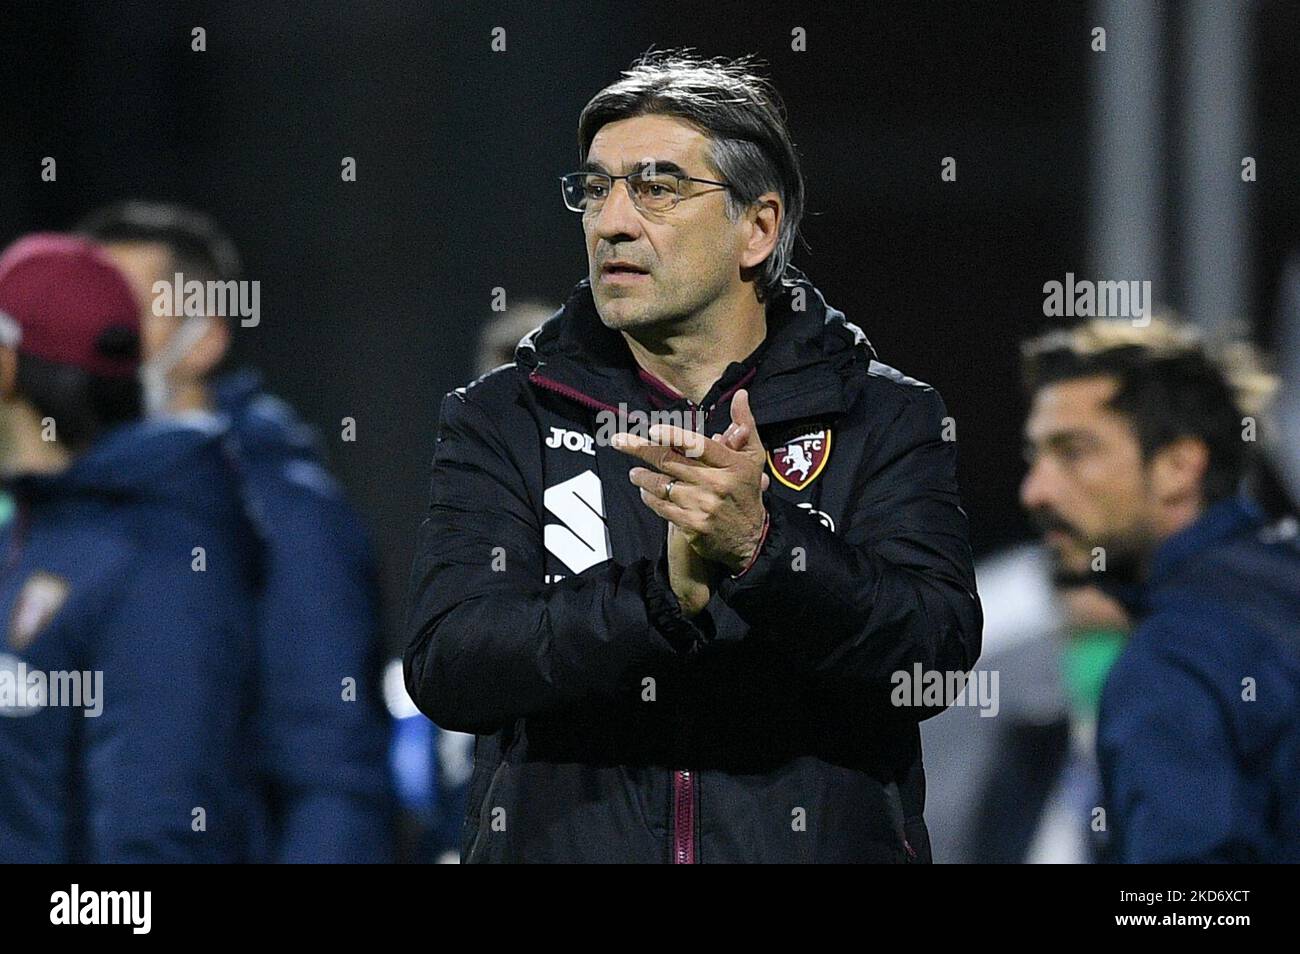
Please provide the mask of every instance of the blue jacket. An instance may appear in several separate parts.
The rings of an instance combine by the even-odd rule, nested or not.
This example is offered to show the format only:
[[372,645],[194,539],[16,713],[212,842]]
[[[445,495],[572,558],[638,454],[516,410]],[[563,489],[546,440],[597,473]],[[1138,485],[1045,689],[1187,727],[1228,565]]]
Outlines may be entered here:
[[1293,523],[1270,527],[1254,504],[1238,499],[1213,504],[1195,523],[1167,540],[1155,554],[1148,581],[1134,607],[1141,622],[1108,678],[1099,714],[1098,745],[1114,858],[1127,862],[1300,862],[1300,551]]
[[290,862],[384,862],[393,858],[393,797],[387,759],[389,726],[380,691],[381,645],[378,624],[378,586],[374,559],[363,526],[324,467],[313,434],[282,401],[260,392],[259,380],[249,371],[220,380],[215,393],[218,409],[229,417],[244,476],[242,489],[264,545],[264,579],[258,601],[256,673],[255,762],[265,827],[252,849],[254,859]]
[[[58,476],[24,476],[8,483],[17,508],[0,530],[0,848],[1,861],[60,862],[230,861],[241,857],[246,841],[241,747],[252,633],[250,570],[253,544],[217,427],[158,422],[126,424],[107,433]],[[32,684],[31,695],[14,696],[15,674],[31,677],[79,673],[90,692],[70,697]]]

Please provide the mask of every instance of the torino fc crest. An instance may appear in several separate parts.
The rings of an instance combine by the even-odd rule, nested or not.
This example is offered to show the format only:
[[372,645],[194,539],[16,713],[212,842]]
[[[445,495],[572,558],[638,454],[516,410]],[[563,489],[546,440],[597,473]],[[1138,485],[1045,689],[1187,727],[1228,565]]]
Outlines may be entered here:
[[773,475],[783,484],[795,490],[803,490],[823,471],[829,456],[832,435],[829,428],[822,427],[802,431],[792,438],[768,450],[768,459]]

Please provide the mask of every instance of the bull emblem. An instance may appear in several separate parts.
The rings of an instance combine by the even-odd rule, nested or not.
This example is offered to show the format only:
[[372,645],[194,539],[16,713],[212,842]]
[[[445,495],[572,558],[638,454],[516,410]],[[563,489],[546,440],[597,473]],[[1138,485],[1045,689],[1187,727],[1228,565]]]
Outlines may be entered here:
[[773,475],[783,484],[795,490],[802,490],[817,478],[826,465],[829,454],[832,435],[830,429],[825,427],[803,432],[798,436],[777,445],[769,453],[769,462]]
[[798,481],[802,483],[806,480],[813,463],[807,454],[802,443],[797,443],[785,448],[783,458],[787,478],[798,473]]

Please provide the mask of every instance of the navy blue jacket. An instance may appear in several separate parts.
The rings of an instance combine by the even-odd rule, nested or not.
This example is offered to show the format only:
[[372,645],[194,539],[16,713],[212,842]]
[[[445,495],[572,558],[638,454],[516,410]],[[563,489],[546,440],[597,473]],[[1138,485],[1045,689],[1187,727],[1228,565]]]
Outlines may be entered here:
[[1114,858],[1128,862],[1300,862],[1300,552],[1293,524],[1270,527],[1254,504],[1238,499],[1215,503],[1192,525],[1167,540],[1157,552],[1136,610],[1141,622],[1108,678],[1099,714],[1098,745]]
[[256,375],[245,371],[221,380],[215,390],[217,407],[229,417],[244,476],[242,489],[263,543],[264,580],[258,598],[255,715],[257,788],[266,826],[252,848],[253,859],[289,862],[384,862],[393,858],[393,796],[387,761],[388,721],[380,691],[382,652],[378,623],[378,585],[374,559],[365,531],[337,484],[324,469],[314,435],[282,401],[261,392]]
[[0,707],[0,861],[47,862],[231,861],[241,857],[246,843],[241,723],[251,654],[253,541],[238,498],[230,459],[223,453],[220,428],[164,422],[126,424],[106,434],[58,476],[25,476],[8,484],[17,509],[0,530],[0,681],[17,673],[102,673],[102,698],[87,707],[20,705],[11,695]]

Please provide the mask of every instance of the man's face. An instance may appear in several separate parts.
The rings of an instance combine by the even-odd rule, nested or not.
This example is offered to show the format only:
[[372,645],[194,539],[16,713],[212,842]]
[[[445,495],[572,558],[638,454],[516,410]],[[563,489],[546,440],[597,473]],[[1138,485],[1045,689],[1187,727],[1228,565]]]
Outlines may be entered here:
[[1111,377],[1097,376],[1064,381],[1042,387],[1034,396],[1025,432],[1029,468],[1021,487],[1021,502],[1044,534],[1045,542],[1053,553],[1059,580],[1082,582],[1098,579],[1093,573],[1096,547],[1103,547],[1107,571],[1131,572],[1155,545],[1157,502],[1136,434],[1127,418],[1107,406],[1118,385]]
[[[728,220],[724,188],[692,182],[684,183],[682,199],[673,210],[659,215],[641,212],[633,204],[625,181],[619,180],[599,209],[582,215],[593,296],[604,325],[619,331],[648,326],[696,314],[731,288],[740,288],[741,223]],[[653,163],[658,170],[719,181],[723,179],[707,160],[708,138],[694,126],[679,118],[649,115],[616,121],[603,126],[594,137],[587,159],[594,169],[616,175],[632,173]],[[609,273],[601,266],[616,258],[648,270],[647,274]]]
[[155,356],[172,336],[183,320],[183,316],[155,315],[153,309],[154,294],[153,283],[162,280],[171,283],[174,279],[170,249],[162,243],[146,242],[112,242],[104,245],[104,250],[121,271],[126,275],[141,307],[141,358],[147,361]]

